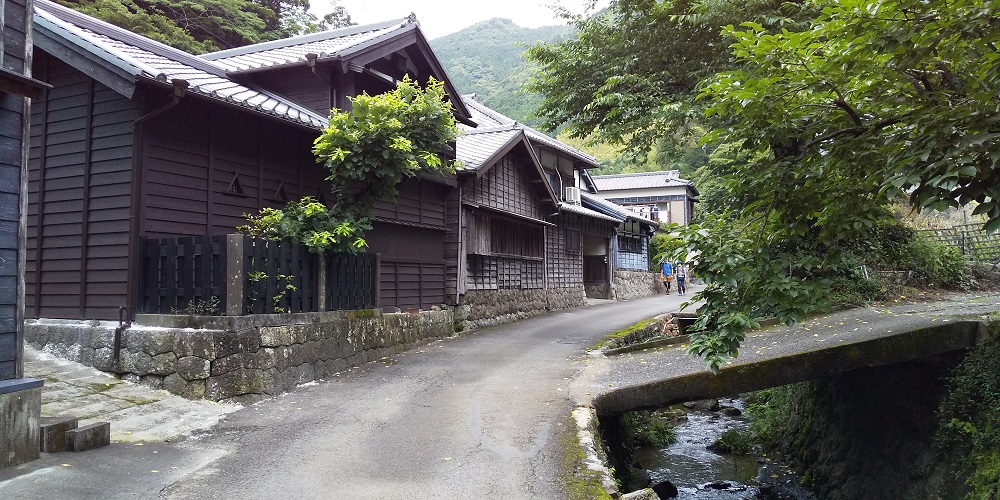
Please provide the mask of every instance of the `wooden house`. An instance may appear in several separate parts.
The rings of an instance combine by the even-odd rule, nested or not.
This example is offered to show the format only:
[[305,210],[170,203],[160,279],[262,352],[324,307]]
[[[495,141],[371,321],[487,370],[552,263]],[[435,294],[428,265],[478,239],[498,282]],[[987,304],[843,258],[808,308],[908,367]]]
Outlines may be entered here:
[[0,0],[0,25],[3,35],[0,45],[0,430],[0,469],[32,460],[39,456],[38,420],[40,416],[41,380],[23,377],[24,245],[26,196],[25,191],[29,99],[39,98],[45,85],[32,78],[31,67],[32,38],[31,33],[31,0]]
[[[588,200],[587,169],[600,166],[596,159],[540,132],[509,118],[477,101],[472,94],[462,97],[478,127],[459,139],[459,159],[466,163],[466,168],[475,170],[479,176],[484,168],[494,165],[482,159],[492,153],[490,161],[498,162],[522,140],[531,154],[522,161],[535,160],[540,175],[532,181],[544,184],[556,201],[551,212],[543,220],[552,224],[545,228],[545,288],[584,289],[588,297],[611,298],[612,273],[616,268],[645,269],[649,261],[634,262],[621,252],[623,240],[635,236],[641,249],[648,249],[648,238],[654,225],[651,221],[642,221],[623,208],[607,202],[592,202]],[[459,290],[488,288],[497,286],[487,279],[484,284],[477,281],[478,266],[470,265],[460,271],[466,272],[465,279],[459,279]],[[469,262],[477,263],[481,257],[475,256],[474,247],[466,246]],[[474,226],[468,226],[465,231],[475,230]],[[512,196],[498,192],[496,196]],[[470,150],[479,154],[470,156]]]
[[[138,299],[139,253],[141,238],[233,233],[246,214],[304,196],[329,197],[324,170],[311,155],[311,143],[327,122],[330,106],[346,107],[348,95],[383,92],[405,74],[419,81],[446,78],[412,17],[388,23],[347,28],[197,57],[45,0],[37,0],[34,17],[35,41],[34,75],[54,86],[43,99],[32,102],[27,261],[27,316],[76,319],[118,319],[135,313]],[[444,301],[445,202],[455,180],[420,178],[401,186],[398,204],[382,203],[376,211],[376,226],[369,236],[372,251],[382,254],[382,305],[427,306]],[[454,101],[459,119],[467,119],[461,100]]]
[[692,182],[681,178],[678,170],[592,176],[596,195],[606,200],[625,207],[631,212],[641,217],[665,224],[674,223],[687,225],[694,216],[694,208],[699,193]]

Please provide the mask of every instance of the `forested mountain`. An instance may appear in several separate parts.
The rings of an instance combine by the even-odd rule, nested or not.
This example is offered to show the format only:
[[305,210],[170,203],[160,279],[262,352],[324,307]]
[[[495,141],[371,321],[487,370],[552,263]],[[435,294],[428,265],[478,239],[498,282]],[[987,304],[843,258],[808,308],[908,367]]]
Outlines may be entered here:
[[514,119],[533,126],[539,125],[539,121],[531,116],[542,100],[538,95],[521,92],[520,86],[532,76],[537,67],[533,64],[527,64],[521,56],[526,47],[539,41],[549,43],[564,39],[572,33],[572,27],[567,25],[532,28],[522,28],[509,19],[494,18],[476,24],[457,32],[429,41],[432,47],[458,91],[464,94],[476,93],[481,102]]

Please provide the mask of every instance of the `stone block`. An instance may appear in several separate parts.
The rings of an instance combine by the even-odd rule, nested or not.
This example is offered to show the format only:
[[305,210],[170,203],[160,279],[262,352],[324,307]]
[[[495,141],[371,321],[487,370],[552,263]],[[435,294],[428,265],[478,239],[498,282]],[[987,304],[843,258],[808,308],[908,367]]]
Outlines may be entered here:
[[74,417],[42,417],[40,427],[40,451],[50,453],[67,451],[67,442],[66,435],[67,431],[78,428],[78,419]]
[[40,451],[40,430],[42,381],[38,379],[22,378],[0,381],[0,415],[3,419],[3,432],[0,432],[0,469],[21,464],[38,458]]
[[156,389],[163,389],[165,376],[160,375],[151,374],[149,375],[145,375],[140,378],[142,385]]
[[204,399],[206,395],[206,380],[197,380],[189,382],[185,391],[181,395],[186,398],[191,399]]
[[129,351],[124,351],[120,352],[121,370],[124,372],[130,372],[139,376],[149,374],[153,366],[153,357],[143,352]]
[[130,337],[138,337],[138,343],[142,351],[152,356],[155,356],[174,351],[177,339],[174,331],[166,330],[137,330],[130,332]]
[[172,374],[164,378],[162,389],[177,395],[182,395],[186,390],[188,385],[188,381],[178,374]]
[[95,349],[109,348],[113,348],[114,342],[114,329],[98,328],[90,329],[90,346]]
[[107,348],[103,348],[95,349],[91,366],[101,371],[110,372],[114,370],[114,356],[113,349],[109,347]]
[[241,368],[219,376],[213,376],[206,380],[206,396],[210,399],[218,401],[249,394],[274,394],[275,382],[268,372]]
[[261,337],[257,328],[245,329],[246,330],[220,332],[214,336],[215,353],[215,357],[220,358],[238,353],[255,352],[261,347]]
[[215,330],[186,330],[178,332],[174,352],[179,357],[194,356],[210,360],[216,359],[217,355],[215,340],[215,335],[226,333]]
[[67,451],[80,452],[98,448],[110,445],[110,440],[111,434],[109,422],[99,422],[78,428],[66,431]]
[[211,373],[211,363],[209,360],[195,356],[186,356],[177,359],[175,365],[176,374],[181,376],[184,380],[189,381],[207,378]]
[[172,352],[167,352],[158,355],[152,356],[150,363],[149,374],[161,376],[165,376],[176,372],[176,355]]
[[210,376],[220,376],[234,371],[244,367],[244,353],[238,353],[217,359],[211,363],[211,367]]
[[260,345],[268,347],[277,347],[288,346],[294,343],[294,335],[290,327],[284,326],[276,327],[260,327]]

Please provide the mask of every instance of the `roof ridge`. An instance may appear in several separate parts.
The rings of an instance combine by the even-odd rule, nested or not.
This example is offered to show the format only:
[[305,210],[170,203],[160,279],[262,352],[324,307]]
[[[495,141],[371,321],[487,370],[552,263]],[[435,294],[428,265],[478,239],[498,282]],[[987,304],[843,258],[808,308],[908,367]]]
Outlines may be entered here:
[[203,54],[198,57],[209,61],[250,54],[261,51],[287,47],[320,41],[389,28],[395,25],[402,27],[408,24],[417,22],[415,16],[412,14],[407,17],[363,25],[357,25],[270,41]]
[[151,39],[104,21],[48,0],[35,0],[34,4],[36,8],[41,7],[43,11],[48,12],[58,19],[87,30],[116,39],[157,55],[172,59],[213,75],[225,77],[227,72],[223,67],[194,55]]
[[639,172],[625,173],[614,174],[594,175],[593,174],[592,178],[605,178],[620,177],[637,176],[641,176],[648,175],[646,176],[659,175],[668,175],[672,172],[677,172],[679,175],[679,170],[675,169],[663,171]]
[[491,127],[479,128],[473,128],[465,131],[463,135],[475,135],[487,133],[491,133],[511,131],[522,131],[516,124],[510,124],[508,125],[503,125]]

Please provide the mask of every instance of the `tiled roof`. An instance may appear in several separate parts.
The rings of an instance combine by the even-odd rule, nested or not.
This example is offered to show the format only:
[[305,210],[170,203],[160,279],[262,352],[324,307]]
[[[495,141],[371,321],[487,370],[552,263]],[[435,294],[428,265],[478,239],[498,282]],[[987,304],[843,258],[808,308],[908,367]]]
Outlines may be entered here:
[[618,221],[623,221],[627,219],[633,219],[641,223],[656,227],[656,222],[631,212],[624,207],[595,195],[581,191],[581,203],[595,210],[618,218]]
[[624,218],[618,218],[596,211],[583,207],[584,206],[564,202],[560,202],[558,205],[559,210],[603,220],[619,223],[625,220]]
[[462,95],[462,100],[471,113],[471,119],[480,127],[515,126],[523,130],[530,140],[539,143],[568,155],[593,167],[599,167],[599,161],[594,157],[578,150],[528,126],[520,123],[494,110],[475,100],[475,95]]
[[168,46],[46,0],[35,0],[34,22],[37,26],[79,46],[106,63],[129,74],[135,79],[145,79],[166,83],[176,80],[188,81],[188,92],[309,127],[321,129],[327,125],[326,118],[281,96],[234,82],[227,77],[225,68],[182,51]]
[[483,167],[508,145],[524,135],[521,130],[511,126],[478,129],[470,129],[456,139],[456,158],[462,162],[462,168],[467,171],[476,171]]
[[216,62],[231,72],[238,72],[300,64],[306,61],[305,54],[317,54],[319,59],[343,56],[345,52],[355,52],[386,38],[407,30],[414,29],[418,26],[415,17],[411,17],[361,26],[352,26],[339,29],[305,35],[211,53],[202,55],[204,59]]
[[596,175],[592,178],[599,191],[608,191],[651,188],[674,187],[694,187],[690,181],[680,178],[678,170],[608,175]]

